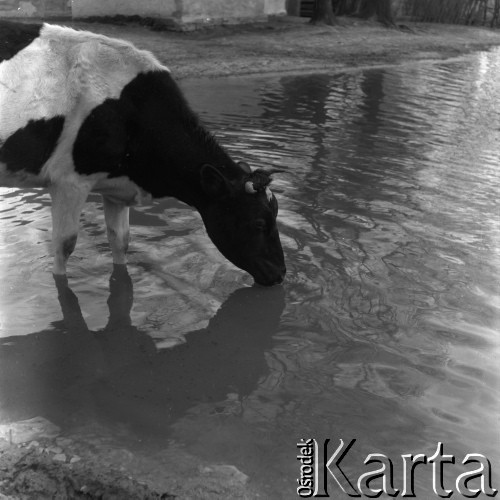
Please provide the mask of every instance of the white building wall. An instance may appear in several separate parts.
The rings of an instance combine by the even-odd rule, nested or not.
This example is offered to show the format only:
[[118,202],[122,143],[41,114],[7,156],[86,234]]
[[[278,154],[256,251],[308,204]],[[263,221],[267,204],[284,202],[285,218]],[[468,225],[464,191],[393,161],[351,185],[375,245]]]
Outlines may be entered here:
[[72,0],[72,14],[74,18],[80,18],[96,16],[108,16],[123,15],[128,16],[135,15],[139,15],[143,17],[180,17],[180,8],[183,0]]
[[265,0],[264,14],[269,15],[279,15],[286,14],[286,0]]
[[34,17],[38,18],[59,17],[71,17],[71,0],[0,0],[0,18],[15,17]]
[[269,15],[286,13],[285,0],[139,0],[72,0],[72,12],[74,18],[82,18],[94,16],[135,15],[146,17],[173,18],[185,22],[190,22],[203,20],[222,19],[260,18]]

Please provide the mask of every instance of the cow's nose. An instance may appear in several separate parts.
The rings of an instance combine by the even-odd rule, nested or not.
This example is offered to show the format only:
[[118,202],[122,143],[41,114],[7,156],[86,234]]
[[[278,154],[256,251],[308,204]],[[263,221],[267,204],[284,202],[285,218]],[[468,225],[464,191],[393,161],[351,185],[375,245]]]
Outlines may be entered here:
[[277,284],[281,284],[284,280],[286,273],[286,268],[287,267],[283,266],[278,277],[276,282],[274,283]]
[[266,280],[258,279],[254,278],[257,285],[258,284],[259,285],[268,287],[281,284],[284,280],[285,275],[286,271],[284,271],[270,279],[264,279]]
[[276,280],[273,284],[273,285],[277,285],[282,283],[284,280],[284,279],[286,272],[283,272]]

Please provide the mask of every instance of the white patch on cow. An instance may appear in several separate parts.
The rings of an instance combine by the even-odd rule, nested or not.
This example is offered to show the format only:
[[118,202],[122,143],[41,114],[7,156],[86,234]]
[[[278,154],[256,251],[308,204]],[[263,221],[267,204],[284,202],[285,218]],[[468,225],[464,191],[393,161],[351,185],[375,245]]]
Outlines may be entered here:
[[248,181],[246,182],[245,183],[245,191],[249,194],[256,194],[257,192],[257,190],[255,189],[252,181]]
[[124,86],[140,73],[157,70],[168,71],[151,53],[136,48],[130,43],[96,34],[53,25],[45,24],[38,38],[12,58],[0,64],[0,144],[17,130],[24,127],[31,120],[48,119],[58,116],[65,116],[64,127],[56,149],[42,171],[42,176],[55,183],[74,169],[71,157],[72,146],[81,125],[91,110],[109,98],[118,98]]
[[266,187],[265,190],[267,196],[268,202],[271,202],[273,197],[273,194],[270,188],[268,187]]
[[17,130],[26,126],[30,120],[49,119],[58,116],[64,116],[64,126],[54,151],[37,176],[23,171],[9,172],[5,164],[0,163],[0,186],[17,187],[48,186],[52,200],[54,259],[54,274],[65,274],[67,259],[76,241],[81,210],[89,193],[94,192],[102,194],[105,199],[105,216],[108,228],[108,234],[115,263],[123,263],[128,240],[128,206],[148,202],[153,198],[126,177],[108,179],[108,175],[103,172],[87,175],[80,175],[75,172],[72,156],[73,145],[82,124],[91,111],[107,99],[119,97],[124,87],[140,73],[152,71],[169,71],[151,53],[134,48],[130,43],[87,32],[45,24],[38,38],[12,58],[0,64],[0,145]]
[[103,174],[94,174],[90,177],[97,180],[93,185],[92,192],[101,194],[102,195],[115,203],[122,204],[128,206],[151,204],[153,199],[151,194],[141,188],[127,177],[123,176],[114,178],[107,178],[107,176]]
[[129,242],[129,207],[122,203],[118,203],[107,197],[103,197],[105,219],[107,228],[107,234],[113,257],[114,264],[126,264],[126,254]]
[[66,177],[64,181],[50,186],[49,189],[52,201],[51,209],[53,226],[52,233],[54,256],[53,272],[57,275],[65,274],[67,260],[75,245],[78,233],[80,215],[86,200],[90,191],[90,186],[88,182],[82,182],[79,176],[73,174]]

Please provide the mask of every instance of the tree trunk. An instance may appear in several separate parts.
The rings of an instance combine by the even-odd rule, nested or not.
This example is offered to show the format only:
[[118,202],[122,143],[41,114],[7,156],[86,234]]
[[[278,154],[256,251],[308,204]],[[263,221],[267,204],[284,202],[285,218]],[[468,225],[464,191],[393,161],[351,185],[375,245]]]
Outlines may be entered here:
[[359,8],[359,16],[366,19],[374,17],[380,22],[388,26],[393,26],[394,22],[391,4],[391,0],[361,0],[361,4]]
[[491,22],[491,27],[495,27],[497,25],[499,17],[500,11],[500,0],[495,0],[494,8],[492,17]]
[[351,15],[356,12],[357,8],[357,4],[359,3],[359,0],[337,0],[335,3],[335,14],[338,16]]
[[310,22],[313,24],[320,24],[335,25],[335,17],[333,11],[332,4],[332,0],[315,0],[313,15]]

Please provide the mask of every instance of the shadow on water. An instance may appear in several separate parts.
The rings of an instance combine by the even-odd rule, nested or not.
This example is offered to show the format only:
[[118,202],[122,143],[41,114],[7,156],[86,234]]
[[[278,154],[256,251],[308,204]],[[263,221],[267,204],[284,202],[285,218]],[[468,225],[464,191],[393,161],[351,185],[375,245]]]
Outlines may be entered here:
[[97,420],[123,423],[142,435],[167,433],[170,425],[191,407],[201,402],[216,402],[225,400],[228,396],[238,400],[250,394],[268,370],[264,354],[272,345],[272,336],[276,332],[284,306],[284,291],[281,286],[268,289],[248,287],[235,290],[221,306],[206,328],[187,333],[185,343],[166,349],[158,350],[152,338],[132,324],[129,313],[133,304],[133,286],[126,267],[115,265],[109,282],[110,292],[108,300],[109,316],[107,325],[99,331],[89,330],[81,312],[78,299],[69,286],[66,277],[54,277],[64,319],[52,323],[52,328],[26,336],[2,338],[0,345],[0,398],[2,402],[2,417],[16,420],[41,414],[60,425],[67,423],[81,412]]
[[[224,99],[227,89],[219,90],[216,83],[192,84],[191,93],[236,152],[246,156],[251,164],[286,166],[286,173],[276,177],[275,186],[280,195],[280,221],[289,272],[286,309],[273,353],[283,375],[266,409],[281,426],[272,439],[285,449],[287,436],[356,437],[359,462],[351,470],[358,470],[365,455],[380,449],[396,458],[409,450],[435,450],[438,440],[460,458],[476,449],[497,460],[498,426],[498,370],[494,361],[498,346],[498,200],[498,104],[500,96],[496,78],[500,61],[498,50],[453,62],[348,73],[255,80],[250,84],[232,83],[242,94],[240,101]],[[274,450],[270,454],[292,478],[298,469]],[[433,495],[430,477],[419,478],[419,499]],[[236,138],[233,127],[246,139]]]

